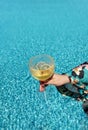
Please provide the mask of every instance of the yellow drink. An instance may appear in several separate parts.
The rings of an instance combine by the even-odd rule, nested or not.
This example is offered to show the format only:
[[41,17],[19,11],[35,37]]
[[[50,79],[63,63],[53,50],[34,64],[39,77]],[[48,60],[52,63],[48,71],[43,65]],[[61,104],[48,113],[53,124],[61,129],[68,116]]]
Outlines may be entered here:
[[48,79],[53,75],[54,71],[54,65],[51,65],[44,62],[40,62],[38,63],[32,67],[30,67],[30,71],[31,71],[33,77],[41,81],[44,81]]

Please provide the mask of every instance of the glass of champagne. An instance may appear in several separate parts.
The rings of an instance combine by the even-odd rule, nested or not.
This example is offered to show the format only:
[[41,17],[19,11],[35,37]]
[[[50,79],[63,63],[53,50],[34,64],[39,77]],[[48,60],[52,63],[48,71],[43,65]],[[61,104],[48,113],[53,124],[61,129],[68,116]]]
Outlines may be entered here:
[[48,55],[44,54],[40,55],[39,55],[32,57],[31,58],[29,62],[29,68],[31,73],[34,78],[40,81],[45,81],[51,77],[53,75],[54,71],[54,61],[52,57]]

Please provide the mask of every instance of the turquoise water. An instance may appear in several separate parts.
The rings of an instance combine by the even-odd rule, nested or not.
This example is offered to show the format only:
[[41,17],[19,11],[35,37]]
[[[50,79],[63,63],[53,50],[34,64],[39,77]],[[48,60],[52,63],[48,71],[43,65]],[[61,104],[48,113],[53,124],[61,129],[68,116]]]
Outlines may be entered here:
[[39,82],[32,77],[31,76],[28,69],[28,64],[30,57],[42,53],[51,55],[55,60],[55,71],[58,73],[63,73],[85,61],[88,61],[88,0],[35,0],[37,1],[31,0],[0,0],[0,130],[88,130],[88,117],[83,111],[82,107],[82,103],[68,97],[65,97],[58,93],[58,92],[54,86],[50,86],[46,89],[45,93],[39,93]]

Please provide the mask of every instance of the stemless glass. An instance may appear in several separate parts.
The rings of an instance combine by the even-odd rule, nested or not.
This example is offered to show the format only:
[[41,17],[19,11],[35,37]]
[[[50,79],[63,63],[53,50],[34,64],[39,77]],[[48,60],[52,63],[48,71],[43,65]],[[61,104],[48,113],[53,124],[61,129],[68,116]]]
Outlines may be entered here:
[[48,55],[44,54],[40,55],[38,55],[30,58],[29,64],[29,68],[32,75],[35,79],[42,81],[44,81],[48,79],[53,75],[54,71],[54,61],[52,57]]

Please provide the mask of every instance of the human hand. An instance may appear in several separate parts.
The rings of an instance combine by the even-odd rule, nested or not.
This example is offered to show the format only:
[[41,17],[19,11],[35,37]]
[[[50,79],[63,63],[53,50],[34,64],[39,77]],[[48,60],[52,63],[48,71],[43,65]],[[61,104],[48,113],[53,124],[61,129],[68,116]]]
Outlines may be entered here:
[[51,78],[45,81],[40,81],[40,92],[42,92],[46,89],[44,88],[49,85],[60,86],[62,85],[70,82],[68,76],[67,75],[55,74],[51,77]]

